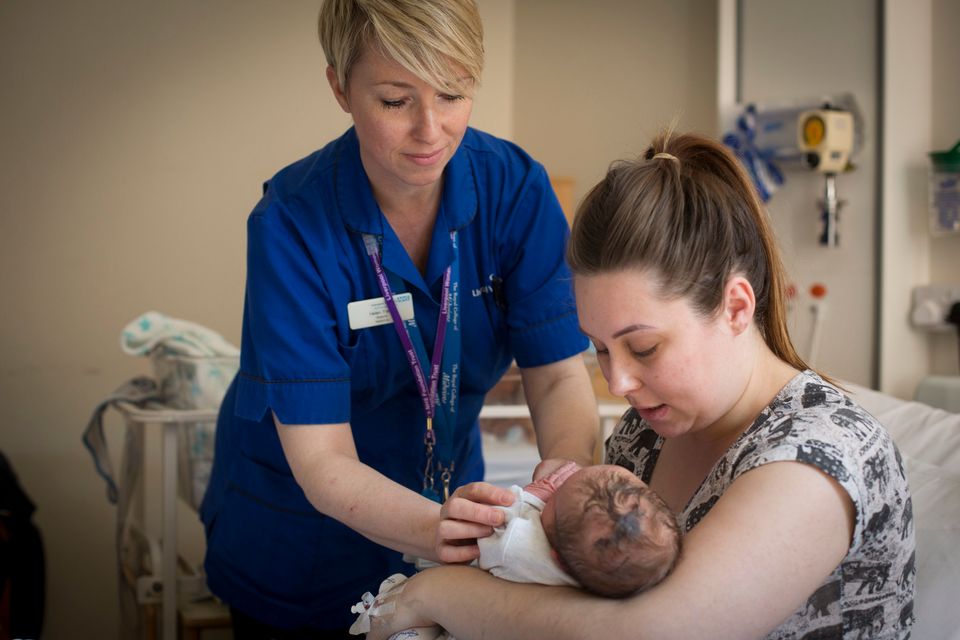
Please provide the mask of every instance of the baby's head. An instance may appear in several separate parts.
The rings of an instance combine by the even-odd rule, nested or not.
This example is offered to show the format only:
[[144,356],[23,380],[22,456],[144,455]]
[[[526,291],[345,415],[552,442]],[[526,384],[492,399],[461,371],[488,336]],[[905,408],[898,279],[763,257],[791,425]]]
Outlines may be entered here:
[[609,597],[624,597],[653,586],[669,574],[680,556],[681,537],[677,519],[660,497],[643,482],[625,468],[613,465],[597,465],[582,468],[567,479],[546,504],[541,519],[546,535],[564,568],[588,590]]

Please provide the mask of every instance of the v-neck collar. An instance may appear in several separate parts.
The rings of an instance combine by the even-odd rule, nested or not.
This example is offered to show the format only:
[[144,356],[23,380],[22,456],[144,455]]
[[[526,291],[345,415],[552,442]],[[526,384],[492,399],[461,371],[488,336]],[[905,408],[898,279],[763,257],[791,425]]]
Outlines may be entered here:
[[440,280],[444,271],[453,262],[453,251],[449,235],[467,226],[476,215],[478,202],[476,185],[468,152],[461,145],[444,169],[444,181],[439,208],[431,237],[431,245],[425,274],[421,274],[387,221],[373,195],[373,191],[361,161],[359,143],[355,129],[351,128],[339,139],[335,163],[336,204],[344,224],[350,231],[360,234],[371,234],[381,238],[381,260],[385,268],[430,296],[431,286]]

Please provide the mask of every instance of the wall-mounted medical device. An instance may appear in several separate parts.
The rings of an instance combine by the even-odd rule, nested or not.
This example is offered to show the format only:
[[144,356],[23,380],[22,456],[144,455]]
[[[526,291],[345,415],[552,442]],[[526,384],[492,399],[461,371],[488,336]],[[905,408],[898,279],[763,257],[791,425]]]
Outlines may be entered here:
[[740,158],[754,182],[761,199],[766,202],[786,179],[786,170],[794,169],[818,172],[824,176],[823,196],[818,208],[820,225],[819,242],[826,247],[839,245],[838,218],[843,202],[837,197],[836,176],[853,168],[851,161],[863,146],[863,118],[853,94],[845,93],[809,99],[751,104],[745,105],[732,130],[724,136],[724,141]]
[[810,169],[825,173],[839,173],[846,170],[854,146],[853,114],[849,111],[825,108],[802,112],[798,118],[798,147],[802,153],[801,162]]
[[823,197],[820,203],[820,230],[819,243],[824,246],[837,247],[839,243],[838,223],[839,212],[843,202],[838,199],[836,185],[836,174],[847,170],[850,165],[850,156],[854,147],[854,115],[849,111],[839,109],[823,108],[799,113],[797,130],[798,138],[798,147],[801,152],[801,162],[806,167],[824,174],[824,188]]

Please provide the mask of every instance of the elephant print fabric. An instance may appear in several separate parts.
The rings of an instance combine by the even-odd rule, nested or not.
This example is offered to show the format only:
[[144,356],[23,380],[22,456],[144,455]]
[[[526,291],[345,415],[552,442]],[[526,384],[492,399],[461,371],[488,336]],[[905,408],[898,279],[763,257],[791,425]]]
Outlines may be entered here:
[[[889,435],[876,419],[815,373],[809,370],[799,373],[781,391],[715,465],[679,516],[683,532],[688,532],[700,522],[738,476],[767,463],[794,461],[814,466],[837,481],[849,495],[857,511],[852,545],[841,563],[809,597],[807,601],[767,637],[774,640],[825,638],[908,638],[913,621],[913,603],[915,591],[915,543],[911,500],[901,457]],[[607,442],[606,462],[626,467],[649,483],[664,440],[631,409],[625,414]]]

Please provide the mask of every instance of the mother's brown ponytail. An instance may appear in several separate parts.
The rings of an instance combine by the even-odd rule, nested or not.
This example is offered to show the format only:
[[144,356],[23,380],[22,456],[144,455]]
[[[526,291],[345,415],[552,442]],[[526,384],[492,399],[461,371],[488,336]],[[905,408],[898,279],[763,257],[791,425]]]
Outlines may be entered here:
[[725,147],[710,138],[694,134],[672,135],[664,133],[656,138],[641,159],[614,163],[603,180],[588,193],[577,212],[568,249],[568,261],[575,274],[588,275],[630,268],[649,270],[657,276],[663,296],[688,298],[696,312],[710,318],[720,310],[725,283],[733,274],[740,274],[750,282],[756,297],[756,324],[772,353],[799,370],[808,368],[792,344],[787,325],[786,300],[786,275],[772,227],[752,185],[738,161]]

